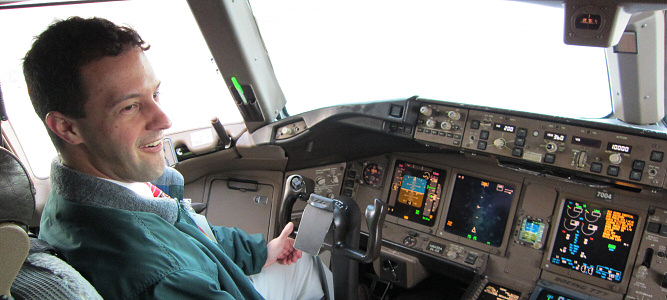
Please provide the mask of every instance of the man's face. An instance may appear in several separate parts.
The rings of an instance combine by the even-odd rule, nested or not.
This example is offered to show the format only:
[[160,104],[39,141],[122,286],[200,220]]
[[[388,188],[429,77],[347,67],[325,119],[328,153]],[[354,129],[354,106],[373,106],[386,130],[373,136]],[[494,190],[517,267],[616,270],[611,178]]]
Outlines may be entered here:
[[82,141],[78,146],[82,147],[84,163],[88,165],[86,171],[92,175],[127,182],[142,182],[154,180],[164,172],[165,164],[162,141],[164,130],[171,127],[171,122],[160,108],[158,89],[160,83],[142,50],[135,47],[116,57],[106,57],[83,66],[81,70],[84,86],[88,94],[88,98],[84,107],[86,118],[75,119]]

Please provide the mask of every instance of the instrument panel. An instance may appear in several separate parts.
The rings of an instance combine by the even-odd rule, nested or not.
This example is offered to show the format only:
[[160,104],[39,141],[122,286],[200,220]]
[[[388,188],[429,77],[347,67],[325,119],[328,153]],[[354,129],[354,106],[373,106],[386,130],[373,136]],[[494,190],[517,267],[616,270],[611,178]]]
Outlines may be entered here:
[[[657,210],[652,206],[660,204],[666,196],[664,192],[648,194],[611,187],[587,186],[576,182],[558,180],[502,167],[480,157],[455,154],[395,153],[347,163],[346,174],[356,174],[371,162],[387,166],[381,190],[359,180],[350,188],[360,206],[366,205],[368,199],[380,198],[388,204],[389,209],[383,230],[384,245],[376,274],[387,274],[382,266],[398,260],[401,265],[415,264],[414,260],[403,260],[396,252],[435,259],[442,264],[436,268],[451,270],[458,269],[477,278],[469,284],[470,299],[491,299],[488,293],[513,295],[518,299],[527,299],[532,295],[563,295],[572,299],[618,299],[648,291],[652,294],[667,292],[660,283],[667,280],[665,273],[655,274],[654,280],[648,282],[652,272],[641,266],[648,248],[660,254],[648,259],[653,263],[650,270],[663,270],[655,261],[667,259],[667,238],[658,237],[667,225],[662,213],[667,210]],[[421,270],[422,266],[402,269],[406,274],[391,275],[384,279],[390,281],[400,278],[411,278],[410,270]],[[651,246],[644,246],[641,238],[652,231]],[[613,195],[612,200],[597,196],[601,190]],[[412,283],[399,281],[392,283],[409,288]],[[648,217],[655,221],[651,228],[644,226]]]
[[374,262],[375,273],[383,280],[404,288],[412,288],[431,273],[445,272],[460,281],[469,282],[465,299],[642,299],[662,297],[667,293],[667,200],[667,161],[663,158],[667,148],[667,135],[659,132],[595,122],[562,118],[414,98],[401,102],[396,101],[366,108],[373,116],[343,118],[341,123],[381,132],[397,138],[386,144],[397,146],[411,136],[419,147],[407,146],[398,150],[389,149],[367,157],[349,151],[351,159],[336,168],[344,171],[340,185],[340,194],[353,197],[362,208],[377,198],[387,203],[388,211],[383,229],[383,245],[380,259]]

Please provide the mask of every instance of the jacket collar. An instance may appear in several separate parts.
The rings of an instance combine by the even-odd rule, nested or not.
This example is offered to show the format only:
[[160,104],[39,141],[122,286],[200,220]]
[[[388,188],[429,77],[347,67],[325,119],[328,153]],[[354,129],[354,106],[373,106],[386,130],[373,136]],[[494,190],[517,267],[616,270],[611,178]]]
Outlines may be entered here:
[[52,192],[60,195],[66,200],[82,204],[94,206],[140,212],[147,212],[156,214],[173,225],[178,219],[178,204],[176,199],[164,198],[143,197],[128,189],[119,185],[69,168],[63,165],[60,156],[52,161],[51,178]]

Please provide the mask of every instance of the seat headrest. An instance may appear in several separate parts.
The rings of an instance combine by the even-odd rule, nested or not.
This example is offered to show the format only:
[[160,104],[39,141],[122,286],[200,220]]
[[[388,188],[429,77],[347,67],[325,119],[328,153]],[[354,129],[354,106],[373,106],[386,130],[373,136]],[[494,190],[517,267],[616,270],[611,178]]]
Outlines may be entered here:
[[8,222],[12,222],[27,226],[32,223],[31,222],[35,208],[35,197],[32,183],[30,178],[24,167],[17,157],[6,149],[0,147],[0,223]]

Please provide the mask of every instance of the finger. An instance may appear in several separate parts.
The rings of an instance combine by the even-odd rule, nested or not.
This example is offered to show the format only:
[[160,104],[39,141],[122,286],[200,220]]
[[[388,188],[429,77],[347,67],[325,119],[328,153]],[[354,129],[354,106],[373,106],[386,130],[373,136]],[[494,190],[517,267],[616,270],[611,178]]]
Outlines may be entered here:
[[277,238],[287,238],[292,233],[294,226],[293,222],[289,222],[282,231],[279,237]]

